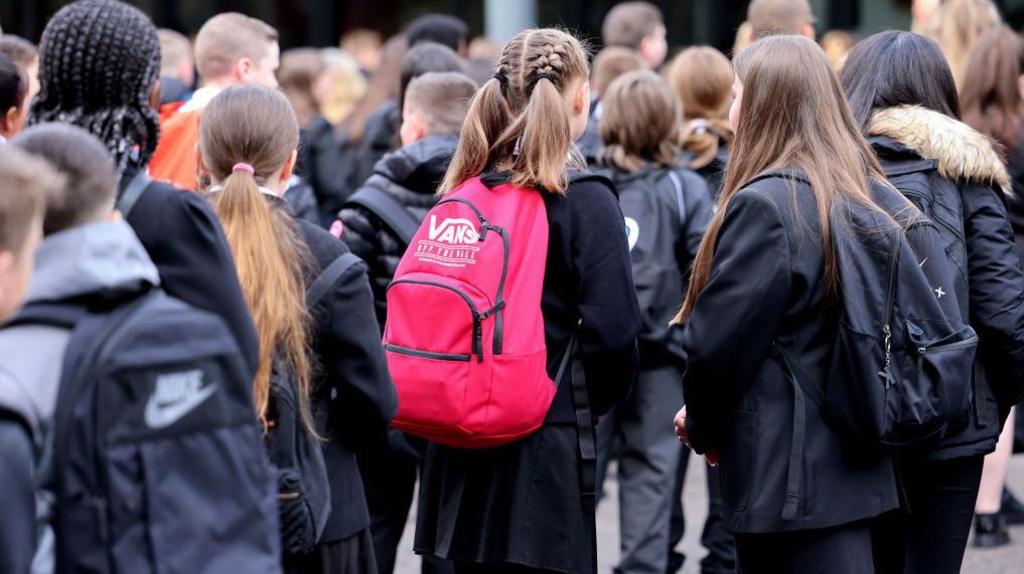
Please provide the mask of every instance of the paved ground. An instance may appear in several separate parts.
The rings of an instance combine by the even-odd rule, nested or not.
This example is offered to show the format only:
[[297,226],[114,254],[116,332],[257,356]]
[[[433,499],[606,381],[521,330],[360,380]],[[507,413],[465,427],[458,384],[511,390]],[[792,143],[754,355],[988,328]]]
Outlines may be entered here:
[[[706,553],[699,543],[699,531],[706,514],[706,494],[704,486],[703,465],[691,463],[684,494],[687,525],[695,525],[689,529],[681,547],[688,557],[683,574],[697,574],[699,560]],[[1014,528],[1011,533],[1015,542],[1006,547],[992,550],[978,550],[969,545],[962,570],[963,574],[1024,574],[1024,526]],[[598,510],[599,573],[611,573],[618,556],[618,521],[617,504],[611,503],[617,496],[614,480],[609,479],[609,496]],[[411,548],[412,526],[411,521],[402,540],[396,574],[419,574],[419,560],[413,554]],[[1024,455],[1013,458],[1010,469],[1010,483],[1015,492],[1024,496]]]

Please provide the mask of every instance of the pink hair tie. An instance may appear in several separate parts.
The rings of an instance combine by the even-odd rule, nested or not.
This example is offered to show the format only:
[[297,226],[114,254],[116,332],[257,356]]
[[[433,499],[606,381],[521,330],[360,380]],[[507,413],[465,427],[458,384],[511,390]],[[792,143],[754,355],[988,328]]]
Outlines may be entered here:
[[239,163],[235,164],[232,169],[232,172],[244,171],[250,173],[248,174],[254,175],[255,171],[252,165],[245,163]]

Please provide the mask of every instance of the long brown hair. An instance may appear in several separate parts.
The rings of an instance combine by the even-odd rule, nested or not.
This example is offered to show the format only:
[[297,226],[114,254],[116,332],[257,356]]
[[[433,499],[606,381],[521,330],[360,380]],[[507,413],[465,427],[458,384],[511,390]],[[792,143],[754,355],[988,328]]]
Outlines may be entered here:
[[930,20],[926,34],[938,43],[949,64],[958,88],[963,88],[969,58],[981,37],[987,31],[1001,24],[1002,20],[997,7],[991,0],[943,0]]
[[1021,96],[1018,80],[1022,73],[1021,66],[1024,55],[1024,41],[1009,27],[1003,25],[989,31],[982,37],[969,60],[960,99],[963,121],[980,132],[992,138],[1001,145],[1000,153],[1005,157],[1006,153],[1015,147],[1021,135]]
[[666,81],[650,70],[641,70],[626,73],[614,80],[605,92],[602,99],[603,109],[599,124],[599,134],[605,145],[598,157],[600,162],[629,172],[636,171],[648,166],[671,167],[676,166],[679,153],[678,139],[681,128],[681,115],[679,103]]
[[721,140],[729,142],[734,135],[727,119],[729,108],[732,100],[731,91],[733,80],[732,66],[724,54],[709,46],[695,46],[684,50],[674,58],[665,75],[682,103],[685,126],[681,134],[681,147],[694,156],[688,168],[699,169],[711,163],[718,154]]
[[535,186],[554,193],[564,192],[568,185],[567,164],[584,167],[577,151],[567,163],[573,145],[569,112],[562,93],[577,80],[586,80],[589,74],[586,52],[578,40],[566,32],[555,29],[528,29],[517,34],[504,46],[495,76],[481,87],[471,103],[457,149],[439,191],[445,194],[463,182],[478,175],[490,166],[512,172],[512,184],[522,186]]
[[303,420],[309,429],[313,430],[308,411],[308,399],[311,383],[311,359],[308,352],[310,315],[306,305],[303,272],[311,257],[291,217],[285,210],[270,206],[258,186],[283,168],[298,145],[299,129],[295,115],[287,99],[277,91],[253,84],[230,87],[215,97],[204,110],[201,120],[199,145],[204,166],[222,188],[212,196],[213,207],[220,219],[233,255],[245,299],[254,319],[260,346],[260,360],[253,391],[257,413],[265,425],[269,400],[270,377],[276,357],[288,362],[297,380]]
[[705,235],[696,258],[686,299],[676,321],[686,319],[709,280],[716,241],[732,198],[755,176],[773,169],[798,168],[808,177],[816,201],[824,255],[825,296],[834,296],[838,291],[838,273],[831,238],[830,215],[838,200],[849,200],[878,209],[869,193],[868,178],[883,179],[879,165],[853,117],[837,78],[823,51],[813,41],[797,36],[775,36],[756,41],[734,59],[735,72],[743,87],[739,124],[717,209]]

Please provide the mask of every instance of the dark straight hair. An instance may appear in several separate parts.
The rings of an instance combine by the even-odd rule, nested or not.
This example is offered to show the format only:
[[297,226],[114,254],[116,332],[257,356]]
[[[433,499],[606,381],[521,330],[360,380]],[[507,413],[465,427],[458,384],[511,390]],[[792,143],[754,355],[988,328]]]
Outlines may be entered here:
[[857,44],[850,52],[841,73],[841,82],[856,120],[862,128],[866,128],[874,111],[904,105],[918,105],[956,119],[960,118],[960,107],[955,82],[948,64],[937,43],[930,39],[914,33],[901,31],[887,31],[873,35]]

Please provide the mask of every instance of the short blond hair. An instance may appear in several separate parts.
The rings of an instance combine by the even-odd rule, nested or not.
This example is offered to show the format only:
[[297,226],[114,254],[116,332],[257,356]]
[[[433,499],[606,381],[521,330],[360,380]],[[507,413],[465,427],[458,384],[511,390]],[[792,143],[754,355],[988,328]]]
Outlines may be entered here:
[[192,59],[192,47],[187,37],[176,31],[168,29],[158,29],[157,33],[159,41],[161,53],[161,76],[168,76],[175,75],[177,67],[181,61],[185,60],[191,63]]
[[778,34],[793,35],[801,35],[805,26],[814,22],[813,12],[807,0],[753,0],[748,7],[747,20],[750,24],[753,38],[758,39],[765,36]]
[[467,76],[458,72],[429,72],[413,79],[408,86],[405,97],[405,106],[411,111],[418,113],[427,124],[428,135],[458,135],[464,122],[471,100],[477,88],[475,82]]
[[641,40],[655,32],[659,26],[664,26],[663,14],[657,7],[649,2],[639,1],[631,1],[615,5],[607,14],[602,24],[602,38],[605,46],[621,46],[635,49],[640,47]]
[[37,225],[44,213],[47,197],[59,194],[64,185],[64,178],[57,174],[52,166],[44,160],[11,145],[5,145],[0,156],[0,250],[19,254],[28,238],[33,225]]
[[205,23],[197,35],[195,45],[195,61],[200,77],[207,79],[222,77],[230,73],[232,68],[239,59],[247,57],[255,62],[265,57],[270,44],[277,43],[279,36],[277,30],[260,20],[235,12],[228,12],[215,16]]

